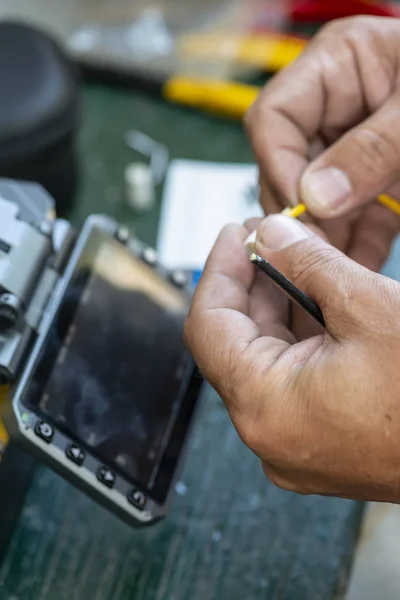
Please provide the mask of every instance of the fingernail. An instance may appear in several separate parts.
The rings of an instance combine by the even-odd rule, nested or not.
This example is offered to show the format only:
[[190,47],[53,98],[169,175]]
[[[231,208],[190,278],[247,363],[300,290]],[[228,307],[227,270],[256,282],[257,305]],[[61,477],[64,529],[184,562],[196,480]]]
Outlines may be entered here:
[[253,231],[248,237],[245,242],[245,246],[249,254],[256,252],[256,247],[257,231]]
[[257,245],[259,244],[270,250],[281,250],[300,241],[309,238],[315,234],[298,221],[290,217],[287,217],[281,214],[277,214],[268,217],[262,221],[257,233]]
[[337,168],[330,167],[315,171],[306,172],[301,181],[301,193],[306,204],[311,211],[315,211],[317,215],[322,212],[324,216],[332,215],[340,211],[346,203],[350,200],[352,193],[352,187],[349,179],[345,172]]

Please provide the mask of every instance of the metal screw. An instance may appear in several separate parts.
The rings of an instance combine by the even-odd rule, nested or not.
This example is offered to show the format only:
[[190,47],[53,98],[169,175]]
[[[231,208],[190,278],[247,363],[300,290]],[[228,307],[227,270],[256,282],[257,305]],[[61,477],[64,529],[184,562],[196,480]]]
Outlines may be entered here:
[[171,280],[177,287],[182,288],[186,286],[188,280],[186,274],[182,271],[177,271],[171,274]]
[[155,250],[154,249],[149,247],[150,248],[147,248],[143,251],[142,256],[143,260],[150,266],[155,267],[157,264],[158,260],[158,256]]
[[130,232],[128,228],[124,226],[120,226],[122,227],[119,227],[116,233],[116,237],[119,242],[123,244],[126,244],[129,240],[130,236]]

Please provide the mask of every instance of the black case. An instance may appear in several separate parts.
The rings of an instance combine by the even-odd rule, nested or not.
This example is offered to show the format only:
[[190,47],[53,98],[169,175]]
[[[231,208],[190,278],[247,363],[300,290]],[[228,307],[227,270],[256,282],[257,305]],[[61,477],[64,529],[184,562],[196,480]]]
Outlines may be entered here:
[[75,145],[76,134],[80,121],[81,106],[78,74],[72,63],[55,40],[45,33],[27,24],[14,21],[1,21],[0,29],[0,176],[38,182],[54,197],[59,215],[66,215],[72,206],[78,183],[78,163]]

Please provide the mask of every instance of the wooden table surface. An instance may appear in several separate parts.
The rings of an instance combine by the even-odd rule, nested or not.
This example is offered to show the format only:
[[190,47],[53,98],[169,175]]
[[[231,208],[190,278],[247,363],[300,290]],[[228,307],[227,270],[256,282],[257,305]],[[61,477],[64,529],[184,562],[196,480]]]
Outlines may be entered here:
[[[0,568],[0,600],[327,600],[342,597],[358,533],[363,507],[360,503],[316,497],[305,498],[279,490],[268,483],[255,456],[243,446],[231,424],[221,400],[209,389],[191,444],[180,488],[170,516],[161,523],[147,530],[132,530],[43,466],[38,467],[7,554]],[[173,157],[228,161],[251,161],[251,153],[240,126],[166,105],[137,94],[95,87],[85,89],[86,117],[80,140],[83,169],[83,186],[73,220],[79,222],[92,211],[105,211],[130,225],[145,242],[155,243],[158,211],[135,219],[123,203],[123,169],[134,155],[123,143],[123,133],[130,128],[140,129],[168,146]]]

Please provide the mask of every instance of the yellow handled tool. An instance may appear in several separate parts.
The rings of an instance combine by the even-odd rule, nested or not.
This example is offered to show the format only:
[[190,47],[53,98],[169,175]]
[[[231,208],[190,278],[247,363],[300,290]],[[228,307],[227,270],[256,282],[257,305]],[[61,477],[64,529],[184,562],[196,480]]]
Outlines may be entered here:
[[179,43],[178,49],[185,59],[192,59],[204,61],[223,61],[257,68],[267,72],[276,72],[286,67],[299,57],[309,41],[299,37],[274,33],[244,35],[215,32],[213,33],[184,36]]
[[240,120],[257,98],[260,91],[260,87],[227,81],[222,81],[209,79],[193,78],[182,76],[176,76],[167,81],[163,86],[162,91],[162,95],[167,101],[180,104],[214,113],[220,115]]
[[[234,35],[226,33],[214,33],[210,34],[192,35],[182,38],[179,45],[180,52],[188,59],[211,60],[229,60],[233,62],[259,68],[265,71],[272,72],[278,71],[286,67],[297,59],[308,43],[306,39],[280,34]],[[161,92],[163,97],[168,101],[203,110],[227,117],[241,120],[247,111],[256,100],[260,91],[259,87],[231,81],[224,81],[177,75],[164,82]]]

